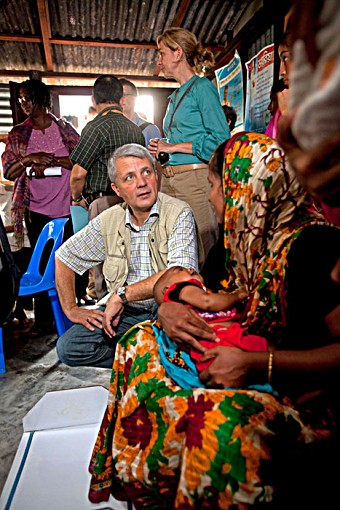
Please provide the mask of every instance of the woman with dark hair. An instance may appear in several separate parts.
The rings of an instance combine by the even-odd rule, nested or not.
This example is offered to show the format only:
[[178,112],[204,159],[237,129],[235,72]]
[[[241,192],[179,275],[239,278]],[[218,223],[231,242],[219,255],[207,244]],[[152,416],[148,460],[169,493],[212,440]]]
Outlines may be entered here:
[[[234,509],[266,508],[267,503],[273,503],[272,509],[314,507],[312,503],[318,500],[317,508],[333,508],[328,502],[337,472],[323,469],[324,462],[338,447],[339,402],[338,389],[340,358],[339,285],[331,281],[330,272],[337,257],[340,241],[340,231],[311,209],[308,195],[302,190],[279,145],[269,137],[255,133],[239,133],[217,150],[209,166],[210,198],[224,233],[224,270],[214,265],[225,293],[244,287],[250,293],[239,322],[247,332],[265,337],[274,345],[269,352],[252,352],[220,345],[205,350],[199,340],[217,341],[214,333],[196,313],[179,303],[163,303],[158,310],[159,322],[141,323],[130,329],[118,342],[113,367],[108,404],[92,455],[90,469],[92,476],[89,496],[92,503],[107,500],[111,492],[118,500],[128,496],[136,509],[149,508],[182,510],[195,508]],[[193,348],[202,354],[201,362],[214,358],[209,367],[200,373],[200,384],[191,390],[174,382],[161,359],[161,347],[166,341],[167,335],[178,344],[178,351],[170,358],[185,369],[181,352]],[[274,393],[243,388],[247,385],[268,383],[275,389]],[[323,249],[315,250],[316,239]]]
[[[4,174],[7,179],[15,181],[12,202],[12,212],[15,232],[18,238],[23,237],[23,221],[25,220],[32,249],[35,245],[43,227],[51,219],[59,217],[70,217],[70,171],[73,166],[68,156],[77,143],[80,137],[72,125],[50,113],[51,101],[49,89],[44,83],[38,80],[31,79],[21,83],[19,87],[18,101],[23,111],[28,117],[24,122],[16,126],[10,131],[2,159]],[[29,332],[30,336],[36,336],[52,324],[52,313],[48,301],[40,295],[36,295],[35,300],[35,323]],[[45,176],[44,171],[49,167],[61,167],[61,176]],[[66,225],[65,237],[72,235],[72,226],[70,220]]]

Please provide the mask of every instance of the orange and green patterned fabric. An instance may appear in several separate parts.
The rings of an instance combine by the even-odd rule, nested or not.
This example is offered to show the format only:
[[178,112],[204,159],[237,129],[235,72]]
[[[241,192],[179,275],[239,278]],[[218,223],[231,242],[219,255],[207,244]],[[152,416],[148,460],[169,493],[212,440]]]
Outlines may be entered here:
[[[117,499],[130,499],[136,509],[161,510],[219,509],[230,510],[238,503],[247,503],[255,507],[259,502],[270,501],[275,490],[271,466],[273,440],[281,445],[310,442],[315,439],[317,431],[301,422],[299,414],[286,399],[252,389],[227,390],[202,388],[182,389],[168,376],[160,360],[157,339],[161,326],[157,322],[140,324],[130,329],[117,344],[110,385],[109,401],[91,458],[90,471],[92,475],[89,496],[90,500],[95,503],[108,500],[111,493]],[[240,133],[234,136],[226,145],[224,179],[226,208],[225,219],[226,266],[229,274],[223,283],[226,290],[245,285],[250,293],[249,305],[244,316],[243,326],[253,333],[273,339],[279,338],[284,327],[285,265],[291,244],[304,226],[323,220],[309,212],[309,203],[291,171],[286,165],[284,156],[277,143],[264,135]]]
[[316,224],[322,224],[326,221],[312,209],[310,199],[302,190],[279,145],[274,140],[263,134],[242,132],[235,135],[227,142],[225,151],[224,172],[225,217],[224,224],[224,242],[226,257],[225,262],[227,277],[221,284],[227,291],[244,286],[248,291],[250,297],[242,326],[250,332],[263,336],[268,340],[276,344],[285,325],[285,273],[287,266],[287,255],[292,244],[305,227]]
[[111,378],[109,402],[92,455],[90,469],[92,476],[89,498],[94,503],[108,500],[111,492],[116,499],[129,498],[136,509],[161,509],[186,510],[200,508],[228,509],[238,501],[253,503],[257,501],[270,500],[273,489],[269,480],[265,484],[259,475],[270,458],[270,444],[273,436],[280,434],[282,442],[286,433],[290,440],[312,440],[312,433],[300,423],[297,412],[280,402],[270,394],[252,390],[213,390],[203,389],[183,390],[168,377],[160,361],[156,336],[160,325],[156,323],[141,323],[128,331],[118,344]]

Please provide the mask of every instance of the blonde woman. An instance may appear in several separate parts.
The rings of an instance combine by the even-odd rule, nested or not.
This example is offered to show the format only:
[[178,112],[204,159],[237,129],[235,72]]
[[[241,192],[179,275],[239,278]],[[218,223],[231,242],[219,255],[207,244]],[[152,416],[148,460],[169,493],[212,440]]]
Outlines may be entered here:
[[166,78],[173,78],[181,85],[171,95],[162,127],[167,138],[150,140],[148,150],[157,158],[161,152],[169,154],[169,160],[163,167],[161,191],[187,202],[192,207],[204,247],[205,257],[217,238],[217,220],[209,201],[208,167],[207,163],[215,149],[224,141],[230,137],[230,131],[216,89],[208,79],[200,76],[205,70],[214,66],[213,54],[203,47],[193,33],[181,28],[169,28],[157,38],[159,54],[158,65]]

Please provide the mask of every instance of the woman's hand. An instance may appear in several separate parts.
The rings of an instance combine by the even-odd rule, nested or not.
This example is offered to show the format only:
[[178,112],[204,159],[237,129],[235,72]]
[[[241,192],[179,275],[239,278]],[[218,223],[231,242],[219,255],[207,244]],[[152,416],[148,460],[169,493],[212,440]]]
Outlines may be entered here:
[[289,91],[289,89],[285,89],[277,93],[278,106],[281,113],[281,115],[285,115],[288,111]]
[[44,173],[45,167],[46,169],[45,165],[35,164],[33,164],[30,169],[29,174],[29,178],[32,179],[32,177],[39,178],[43,178],[45,177]]
[[69,157],[70,156],[54,156],[51,166],[60,166],[66,169],[71,170],[72,170],[73,165]]
[[159,140],[158,145],[157,157],[160,152],[172,153],[173,152],[174,144],[171,144],[163,140]]
[[212,328],[192,310],[179,303],[162,303],[158,310],[158,318],[166,334],[181,347],[188,351],[191,347],[203,353],[207,350],[199,343],[200,339],[215,341],[217,340],[216,334]]
[[52,154],[44,152],[36,152],[38,153],[33,153],[28,155],[29,161],[30,159],[30,164],[26,164],[26,166],[41,165],[45,167],[45,168],[52,165],[55,157],[54,154]]
[[171,144],[163,140],[158,138],[154,138],[149,141],[148,149],[151,154],[156,158],[157,158],[160,152],[172,153],[173,152],[174,144]]
[[148,150],[153,157],[157,157],[158,153],[158,144],[160,140],[159,138],[154,138],[149,140]]
[[44,169],[49,166],[51,166],[54,159],[54,154],[42,152],[35,153],[29,154],[16,161],[8,168],[5,175],[7,179],[14,180],[25,172],[27,167],[32,167],[35,165],[40,165],[34,169],[31,168],[29,176],[31,178],[36,171],[38,177],[42,177],[42,172],[41,167]]
[[29,178],[35,177],[36,178],[45,178],[44,172],[45,168],[52,165],[54,160],[54,154],[47,153],[43,152],[39,152],[37,153],[32,153],[27,156],[30,162],[29,163],[25,162],[25,166],[31,166],[29,173]]
[[238,388],[246,386],[247,375],[250,366],[248,362],[249,353],[233,347],[217,346],[205,351],[200,361],[203,362],[213,358],[215,358],[209,367],[201,372],[200,378],[207,388]]

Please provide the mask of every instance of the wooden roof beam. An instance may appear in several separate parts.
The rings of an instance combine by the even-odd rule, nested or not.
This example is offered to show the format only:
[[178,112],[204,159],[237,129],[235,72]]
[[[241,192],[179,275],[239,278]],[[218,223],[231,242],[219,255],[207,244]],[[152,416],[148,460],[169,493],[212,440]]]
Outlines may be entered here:
[[[51,38],[50,41],[51,44],[69,45],[82,46],[90,46],[119,48],[142,49],[157,49],[157,43],[152,43],[126,42],[112,42],[99,40],[77,39],[55,38]],[[216,46],[208,45],[210,50],[216,52],[225,50],[225,46]]]
[[[49,40],[49,44],[69,45],[82,46],[105,47],[119,48],[144,49],[157,49],[156,43],[145,43],[131,42],[127,43],[119,42],[113,42],[100,40],[80,39],[56,38],[51,37]],[[0,41],[13,42],[41,43],[43,42],[43,38],[41,36],[25,35],[0,34]]]
[[51,33],[49,12],[48,5],[48,0],[37,0],[39,18],[40,22],[42,38],[45,56],[47,71],[53,71],[53,66],[51,50],[50,43]]
[[[100,40],[80,39],[56,38],[49,38],[49,44],[67,45],[80,46],[117,48],[138,49],[157,49],[156,43],[123,42],[113,42]],[[0,34],[0,41],[15,42],[40,43],[44,41],[41,36],[28,36],[18,35]],[[227,49],[223,46],[214,46],[208,45],[209,49],[218,52]]]
[[[79,78],[84,80],[89,79],[95,80],[101,74],[95,73],[84,73],[60,72],[54,72],[42,71],[40,73],[42,78],[54,78],[59,79],[66,78],[75,79]],[[126,74],[114,74],[118,77],[124,77],[136,81],[146,81],[163,83],[171,88],[175,80],[170,80],[163,77],[158,77],[147,75],[130,75]],[[10,70],[0,69],[0,76],[7,77],[23,77],[28,76],[31,71],[27,70]]]
[[139,49],[137,48],[146,49],[157,49],[157,45],[154,43],[134,43],[112,42],[100,40],[79,39],[55,38],[50,38],[50,44],[68,45],[96,47],[103,47],[122,48]]
[[42,41],[42,37],[40,36],[28,36],[20,35],[4,34],[0,34],[0,41],[13,42],[22,42],[37,43],[41,43]]
[[192,0],[182,0],[175,17],[171,25],[173,27],[181,27],[183,21],[189,8],[191,1]]

